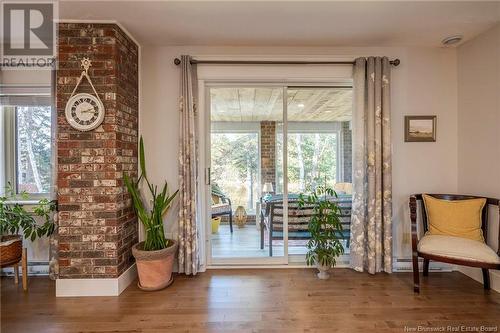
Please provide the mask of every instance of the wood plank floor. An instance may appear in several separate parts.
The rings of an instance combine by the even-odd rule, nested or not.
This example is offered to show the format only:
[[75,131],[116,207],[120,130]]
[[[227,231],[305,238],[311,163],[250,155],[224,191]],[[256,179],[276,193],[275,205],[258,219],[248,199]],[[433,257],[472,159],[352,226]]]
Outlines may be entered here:
[[423,279],[421,295],[413,295],[411,277],[408,273],[370,275],[346,269],[336,269],[329,281],[321,281],[316,278],[312,269],[272,269],[262,270],[247,269],[243,270],[212,270],[194,277],[178,276],[171,287],[162,291],[149,293],[140,291],[135,285],[131,285],[120,297],[55,298],[55,284],[46,278],[30,278],[30,293],[24,294],[20,286],[15,286],[12,279],[2,278],[1,283],[1,333],[17,332],[185,332],[407,332],[420,326],[428,328],[463,325],[473,327],[492,326],[500,330],[500,294],[493,291],[485,292],[480,284],[459,273],[431,273],[429,278]]

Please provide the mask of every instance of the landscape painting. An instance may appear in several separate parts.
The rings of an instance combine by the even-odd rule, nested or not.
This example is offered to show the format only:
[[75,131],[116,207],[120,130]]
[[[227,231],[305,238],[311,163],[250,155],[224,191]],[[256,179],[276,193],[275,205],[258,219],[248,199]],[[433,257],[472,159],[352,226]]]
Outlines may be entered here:
[[405,142],[436,142],[436,116],[405,116]]

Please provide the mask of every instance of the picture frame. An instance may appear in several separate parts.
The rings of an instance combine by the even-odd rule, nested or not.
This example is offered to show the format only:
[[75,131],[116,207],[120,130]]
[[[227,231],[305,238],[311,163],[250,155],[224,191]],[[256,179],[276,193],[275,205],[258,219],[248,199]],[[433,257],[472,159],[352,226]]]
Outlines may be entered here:
[[433,115],[426,115],[424,116],[405,116],[405,142],[436,142],[436,138],[437,116]]

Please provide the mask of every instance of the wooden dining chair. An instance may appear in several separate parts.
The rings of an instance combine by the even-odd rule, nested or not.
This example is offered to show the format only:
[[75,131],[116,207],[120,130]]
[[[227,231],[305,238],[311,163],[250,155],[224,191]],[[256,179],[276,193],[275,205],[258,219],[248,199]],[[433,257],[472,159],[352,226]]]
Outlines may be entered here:
[[[412,238],[412,253],[414,292],[419,293],[419,271],[418,258],[423,257],[423,275],[428,276],[430,260],[441,262],[472,267],[481,268],[483,276],[484,289],[488,290],[490,287],[489,269],[500,270],[500,228],[498,237],[499,241],[499,245],[497,253],[485,243],[470,239],[451,236],[446,236],[425,235],[429,229],[428,220],[428,214],[424,204],[422,204],[422,219],[424,235],[420,240],[417,230],[417,202],[423,202],[423,194],[417,194],[410,196],[409,202]],[[500,212],[499,199],[467,195],[443,194],[428,194],[429,196],[443,200],[452,200],[450,201],[486,198],[486,203],[483,208],[481,214],[481,227],[484,239],[487,240],[488,224],[488,206],[497,206]]]

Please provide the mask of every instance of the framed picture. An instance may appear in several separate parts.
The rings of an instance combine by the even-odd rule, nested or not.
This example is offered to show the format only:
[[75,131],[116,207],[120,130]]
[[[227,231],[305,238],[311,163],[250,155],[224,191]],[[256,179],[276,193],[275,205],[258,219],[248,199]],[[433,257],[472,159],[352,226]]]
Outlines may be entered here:
[[436,128],[437,116],[405,116],[405,142],[436,142]]

